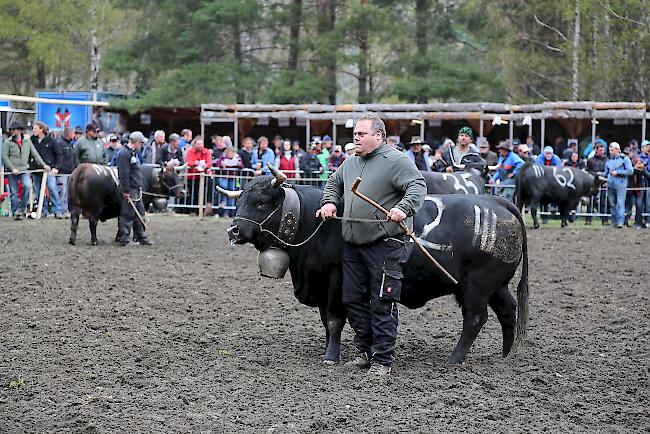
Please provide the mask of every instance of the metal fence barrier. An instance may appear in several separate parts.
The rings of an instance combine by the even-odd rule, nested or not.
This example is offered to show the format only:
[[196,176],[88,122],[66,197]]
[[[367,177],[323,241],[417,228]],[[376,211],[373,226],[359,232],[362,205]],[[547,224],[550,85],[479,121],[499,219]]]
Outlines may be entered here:
[[[254,171],[250,169],[215,169],[210,173],[182,173],[178,175],[186,179],[186,195],[181,201],[170,201],[168,207],[183,212],[192,212],[202,216],[207,212],[226,216],[235,214],[235,199],[229,199],[214,188],[215,184],[226,190],[242,190],[247,183],[255,177]],[[583,198],[575,212],[575,216],[591,218],[610,218],[607,188],[601,188],[598,193],[589,198]],[[296,185],[311,185],[322,189],[327,181],[328,172],[307,174],[303,171],[283,171],[288,177],[287,182]],[[631,211],[635,211],[633,199],[637,192],[644,197],[642,204],[644,217],[650,216],[650,188],[629,189],[626,198],[626,215],[630,215]],[[511,198],[516,187],[512,185],[486,185],[485,194],[504,195]],[[560,216],[556,206],[550,205],[539,208],[538,212],[542,217],[553,216]]]

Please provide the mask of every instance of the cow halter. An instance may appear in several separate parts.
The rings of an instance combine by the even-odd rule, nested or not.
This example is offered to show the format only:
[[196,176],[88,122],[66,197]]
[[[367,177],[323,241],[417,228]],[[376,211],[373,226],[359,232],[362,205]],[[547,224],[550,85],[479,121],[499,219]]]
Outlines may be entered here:
[[[301,242],[296,244],[292,243],[297,233],[298,225],[298,219],[300,215],[300,203],[298,195],[292,187],[282,187],[285,193],[285,198],[282,203],[277,206],[263,221],[259,222],[243,217],[236,217],[235,219],[243,220],[257,225],[262,233],[267,233],[276,240],[276,242],[282,246],[289,247],[299,247],[309,242],[316,234],[325,221],[320,222],[312,234],[308,238]],[[281,208],[283,213],[279,229],[277,234],[276,234],[262,226],[274,216]]]

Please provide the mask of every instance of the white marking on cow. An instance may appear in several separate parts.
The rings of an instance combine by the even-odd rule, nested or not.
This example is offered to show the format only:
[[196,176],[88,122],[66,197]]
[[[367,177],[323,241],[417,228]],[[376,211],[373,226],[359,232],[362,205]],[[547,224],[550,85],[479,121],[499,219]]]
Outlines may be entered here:
[[472,174],[468,173],[461,173],[460,176],[463,180],[466,186],[474,190],[474,194],[479,194],[479,191],[476,185],[468,178],[471,178]]
[[[492,253],[496,244],[496,240],[497,234],[496,230],[497,222],[497,217],[495,212],[484,208],[483,211],[483,218],[480,224],[480,228],[481,236],[479,248],[486,253]],[[475,213],[478,213],[479,218],[475,218],[475,234],[477,239],[479,228],[479,224],[476,223],[476,220],[480,219],[480,210],[475,205]]]
[[544,170],[542,166],[537,165],[533,165],[535,166],[532,166],[534,171],[535,177],[540,178],[542,178],[544,174]]
[[566,175],[568,172],[568,177],[562,174],[562,173],[558,173],[558,168],[554,166],[553,169],[553,174],[554,178],[558,184],[562,187],[566,187],[571,188],[575,190],[576,188],[574,184],[573,185],[574,176],[573,172],[568,168],[562,168],[562,172]]
[[475,216],[474,219],[474,233],[473,238],[472,245],[476,245],[480,231],[480,225],[481,221],[480,216],[481,216],[481,212],[480,208],[476,205],[474,205]]
[[424,226],[423,230],[418,239],[422,245],[433,250],[442,251],[448,251],[452,249],[451,244],[441,244],[429,241],[425,239],[433,229],[434,229],[440,224],[443,212],[445,206],[441,199],[437,197],[430,196],[426,196],[424,200],[432,201],[436,206],[438,210],[437,216],[435,218],[432,222]]
[[434,197],[430,196],[426,196],[425,199],[426,200],[434,202],[434,203],[438,209],[437,217],[430,223],[424,226],[421,236],[422,238],[426,238],[430,231],[437,227],[440,223],[443,211],[445,206],[441,199]]
[[491,215],[492,217],[490,226],[489,231],[489,236],[487,248],[486,252],[490,253],[493,252],[496,243],[496,239],[497,233],[496,234],[497,217],[494,211],[492,211]]

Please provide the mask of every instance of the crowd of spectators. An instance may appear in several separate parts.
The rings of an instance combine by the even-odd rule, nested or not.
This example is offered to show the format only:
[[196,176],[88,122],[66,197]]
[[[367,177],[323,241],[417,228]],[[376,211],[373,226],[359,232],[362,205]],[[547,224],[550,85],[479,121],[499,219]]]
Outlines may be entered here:
[[[623,149],[615,142],[608,144],[601,138],[579,149],[578,143],[558,140],[554,146],[540,147],[530,135],[525,142],[503,140],[492,145],[483,137],[475,138],[471,127],[462,127],[455,141],[447,137],[429,144],[417,136],[404,145],[398,136],[387,137],[387,143],[405,152],[421,171],[451,172],[461,167],[469,156],[480,156],[490,168],[489,183],[497,192],[511,199],[518,172],[526,161],[548,166],[578,168],[608,179],[608,188],[599,192],[588,205],[587,213],[611,214],[614,226],[628,225],[634,209],[634,226],[648,227],[648,221],[642,214],[650,211],[650,170],[650,143],[632,140]],[[271,140],[264,136],[257,138],[245,137],[238,146],[226,135],[212,135],[207,147],[203,137],[194,135],[190,128],[168,135],[162,130],[153,132],[138,154],[139,163],[166,166],[185,166],[188,196],[185,201],[190,205],[198,204],[198,185],[201,173],[218,176],[207,183],[208,200],[221,216],[232,214],[235,202],[218,193],[213,184],[232,191],[241,188],[245,179],[255,176],[271,174],[267,165],[273,165],[286,173],[291,182],[306,183],[322,187],[330,174],[338,169],[347,156],[355,153],[354,143],[335,144],[330,136],[314,137],[304,149],[299,141],[277,135]],[[115,166],[117,152],[128,140],[128,133],[104,132],[94,124],[87,125],[85,130],[68,128],[53,135],[43,122],[34,122],[29,135],[23,126],[15,123],[10,126],[9,134],[4,143],[2,155],[10,191],[10,214],[19,219],[25,216],[29,203],[28,193],[33,184],[36,198],[40,190],[42,170],[28,175],[27,170],[44,169],[49,175],[46,183],[49,202],[43,213],[64,219],[67,215],[67,178],[76,165],[85,162]],[[589,225],[592,219],[588,216],[585,221]],[[603,224],[609,221],[602,217]]]

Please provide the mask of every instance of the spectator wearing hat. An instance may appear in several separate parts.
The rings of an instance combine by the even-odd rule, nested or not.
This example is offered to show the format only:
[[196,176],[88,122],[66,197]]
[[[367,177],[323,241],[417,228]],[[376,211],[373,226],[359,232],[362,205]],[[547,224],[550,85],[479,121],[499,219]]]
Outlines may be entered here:
[[[52,203],[55,218],[59,219],[63,219],[63,214],[61,208],[61,203],[59,194],[56,183],[56,176],[59,172],[59,168],[61,165],[61,150],[59,142],[54,139],[49,133],[49,129],[47,125],[40,121],[35,121],[32,128],[33,132],[31,140],[36,150],[46,164],[51,167],[50,174],[44,173],[34,173],[33,176],[35,196],[40,198],[40,190],[42,179],[42,175],[46,177],[46,184],[49,198]],[[37,169],[36,161],[32,158],[30,161],[30,170]],[[42,216],[46,217],[48,213],[48,207],[44,205]]]
[[479,152],[481,157],[486,161],[488,166],[496,166],[498,162],[498,155],[494,151],[490,150],[490,145],[488,141],[484,136],[478,140],[479,144]]
[[321,153],[322,153],[326,154],[328,158],[332,151],[333,142],[331,137],[329,135],[325,135],[322,139],[322,146]]
[[86,126],[86,134],[78,140],[74,147],[75,165],[78,165],[82,163],[87,163],[107,165],[109,161],[103,145],[97,137],[97,135],[100,130],[96,125],[91,123]]
[[469,127],[464,125],[459,131],[457,141],[454,146],[452,141],[449,148],[443,151],[442,159],[438,160],[436,170],[441,172],[444,171],[450,173],[458,169],[462,159],[468,154],[473,153],[478,153],[477,150],[473,149],[474,131]]
[[535,163],[546,166],[552,166],[561,167],[562,163],[561,159],[556,155],[555,155],[551,146],[547,146],[543,149],[543,153],[536,158]]
[[300,172],[299,158],[295,154],[292,148],[291,142],[289,140],[285,140],[280,148],[280,154],[276,158],[274,166],[285,173],[287,177],[291,179],[300,177]]
[[633,174],[633,168],[630,159],[626,156],[621,155],[620,145],[616,142],[611,142],[609,148],[610,156],[605,165],[605,175],[607,178],[608,196],[613,226],[622,229],[625,217],[625,202],[627,183],[627,177]]
[[512,151],[512,144],[508,141],[503,141],[498,144],[499,157],[495,174],[490,179],[490,186],[498,183],[501,188],[500,196],[501,195],[511,201],[514,193],[515,179],[524,162],[519,156]]
[[73,146],[74,145],[81,139],[84,134],[84,132],[81,126],[76,126],[74,130]]
[[119,136],[115,134],[111,134],[108,138],[108,145],[106,149],[107,160],[109,161],[109,165],[114,165],[116,161],[115,157],[117,153],[122,146],[121,140],[120,140]]
[[179,146],[180,140],[180,136],[173,132],[169,137],[169,142],[162,146],[157,154],[156,163],[161,166],[182,166],[184,163],[184,159],[183,154]]
[[534,160],[532,156],[531,155],[531,151],[527,144],[520,144],[518,148],[518,152],[517,153],[520,158],[525,162],[529,161],[534,162]]
[[117,154],[117,167],[120,190],[122,197],[120,212],[118,219],[118,232],[115,240],[122,246],[127,246],[130,242],[131,229],[133,231],[133,239],[141,245],[154,245],[145,232],[146,228],[142,220],[145,214],[145,210],[142,200],[142,181],[140,171],[140,162],[136,155],[146,140],[143,134],[139,131],[135,131],[129,135],[129,142],[125,146],[121,148]]
[[[29,167],[29,157],[33,158],[37,166],[49,172],[50,168],[43,160],[29,138],[24,136],[24,127],[18,123],[14,122],[9,127],[11,136],[3,143],[2,160],[7,170],[11,172],[8,177],[10,192],[10,200],[11,212],[15,220],[21,220],[25,214],[26,209],[29,205],[29,193],[32,187],[31,180],[29,174],[25,172]],[[22,185],[22,194],[19,202],[18,196],[19,188],[18,182],[20,181]]]
[[423,142],[419,136],[414,136],[411,141],[409,150],[405,153],[409,158],[416,166],[419,170],[428,172],[431,171],[429,156],[429,152],[423,149]]
[[344,149],[347,156],[355,155],[356,153],[355,144],[353,143],[347,143]]
[[255,175],[271,175],[270,169],[268,167],[268,163],[275,165],[275,155],[273,151],[269,148],[269,141],[267,137],[261,136],[258,140],[258,144],[257,155],[259,168],[255,171]]
[[[314,142],[317,148],[317,153],[316,155],[320,163],[323,170],[320,173],[319,178],[323,180],[327,180],[328,176],[328,170],[327,170],[330,153],[330,149],[326,149],[323,144],[321,140],[317,138]],[[319,183],[320,186],[325,183]],[[329,138],[329,135],[324,137]],[[331,138],[330,141],[331,146]]]
[[335,145],[330,156],[328,160],[328,168],[331,173],[335,172],[345,160],[345,155],[343,152],[341,145]]

